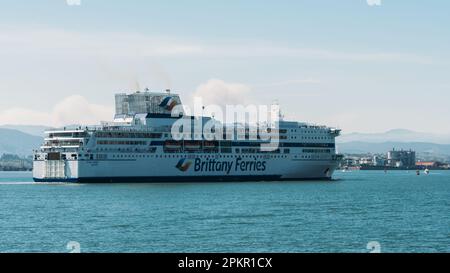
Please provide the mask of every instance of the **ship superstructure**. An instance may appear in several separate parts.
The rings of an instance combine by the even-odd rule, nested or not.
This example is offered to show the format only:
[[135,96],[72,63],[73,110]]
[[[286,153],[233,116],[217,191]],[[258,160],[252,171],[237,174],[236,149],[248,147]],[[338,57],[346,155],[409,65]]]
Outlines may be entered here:
[[[183,105],[179,95],[168,92],[151,92],[147,91],[116,95],[116,114],[112,122],[103,122],[97,126],[62,128],[47,131],[44,143],[34,154],[33,177],[36,182],[76,182],[87,183],[134,182],[202,182],[225,181],[271,181],[317,179],[330,179],[343,156],[336,153],[335,139],[340,133],[339,129],[296,122],[279,120],[275,129],[269,127],[266,131],[257,133],[253,139],[251,126],[233,126],[220,124],[220,134],[217,134],[218,126],[208,135],[202,131],[174,132],[173,125],[182,118],[193,124],[206,124],[213,118],[201,116],[186,116],[182,111],[174,115],[174,109]],[[261,148],[268,138],[277,140],[276,146],[270,149]],[[232,132],[231,137],[227,133]]]

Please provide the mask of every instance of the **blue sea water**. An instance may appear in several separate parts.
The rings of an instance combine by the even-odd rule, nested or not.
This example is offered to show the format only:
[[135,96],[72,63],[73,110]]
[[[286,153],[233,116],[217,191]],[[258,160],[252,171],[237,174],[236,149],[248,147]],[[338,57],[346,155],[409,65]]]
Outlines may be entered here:
[[367,243],[374,241],[381,247],[381,252],[450,252],[450,172],[434,171],[429,175],[416,176],[415,172],[395,171],[386,173],[375,171],[337,172],[333,182],[306,182],[224,183],[76,185],[72,184],[34,184],[28,172],[0,172],[0,252],[68,252],[67,244],[72,241],[79,242],[82,252],[368,252]]

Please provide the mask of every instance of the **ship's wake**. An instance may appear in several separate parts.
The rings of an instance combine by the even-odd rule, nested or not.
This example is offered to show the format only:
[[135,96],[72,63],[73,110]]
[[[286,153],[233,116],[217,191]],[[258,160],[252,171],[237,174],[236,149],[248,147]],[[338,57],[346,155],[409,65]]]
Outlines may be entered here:
[[35,184],[35,182],[0,182],[0,185],[30,185]]
[[79,184],[61,182],[47,182],[49,183],[41,182],[31,182],[27,181],[29,182],[0,182],[0,186],[3,185],[56,185],[74,186],[78,185]]

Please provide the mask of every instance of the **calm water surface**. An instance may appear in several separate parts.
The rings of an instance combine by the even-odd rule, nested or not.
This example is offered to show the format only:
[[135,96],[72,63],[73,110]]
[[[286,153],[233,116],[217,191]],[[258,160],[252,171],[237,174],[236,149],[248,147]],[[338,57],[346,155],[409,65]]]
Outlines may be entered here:
[[80,243],[82,252],[367,252],[367,243],[374,240],[380,243],[382,252],[450,252],[450,172],[434,171],[429,175],[416,176],[414,172],[399,171],[390,173],[363,171],[365,172],[336,173],[336,182],[295,182],[184,184],[129,184],[95,185],[52,184],[38,185],[32,183],[31,174],[26,172],[0,173],[0,252],[67,252],[67,242],[74,241]]

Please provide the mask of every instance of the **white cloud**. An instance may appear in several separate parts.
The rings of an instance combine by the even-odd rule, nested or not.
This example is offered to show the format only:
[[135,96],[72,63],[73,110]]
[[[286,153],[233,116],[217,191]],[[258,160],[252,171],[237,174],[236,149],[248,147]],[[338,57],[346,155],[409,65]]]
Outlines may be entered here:
[[23,108],[15,107],[13,108],[7,109],[1,112],[0,113],[0,124],[4,125],[8,124],[17,125],[54,125],[50,122],[52,118],[50,113],[45,112],[41,112]]
[[0,112],[0,124],[29,125],[63,126],[72,124],[91,125],[97,124],[101,121],[113,119],[113,110],[112,108],[101,105],[89,103],[83,96],[75,95],[66,98],[55,105],[51,111],[38,111],[22,108],[11,108]]
[[5,55],[16,54],[22,57],[25,55],[40,56],[44,54],[69,57],[86,56],[108,56],[116,58],[125,57],[164,57],[171,56],[239,58],[248,58],[255,57],[259,58],[282,57],[288,57],[309,59],[354,61],[392,61],[399,62],[432,63],[430,58],[411,54],[392,52],[348,52],[314,48],[286,46],[265,41],[237,41],[226,44],[197,41],[185,41],[168,37],[150,36],[138,33],[105,32],[97,33],[82,33],[57,29],[13,27],[0,26],[0,53]]
[[194,54],[201,53],[203,49],[199,46],[191,43],[182,43],[174,39],[164,37],[148,36],[137,33],[105,32],[98,33],[88,32],[84,33],[59,29],[11,27],[5,26],[0,26],[0,53],[28,53],[58,55],[76,56],[80,55],[85,56],[107,56],[122,57],[126,56],[137,57],[168,56]]
[[193,94],[193,98],[198,97],[202,98],[204,105],[217,105],[221,106],[232,105],[242,105],[247,102],[249,93],[251,92],[251,88],[247,85],[239,83],[228,83],[222,80],[216,79],[211,79],[205,83],[200,85]]
[[259,87],[275,87],[289,85],[299,85],[308,84],[306,85],[313,84],[319,84],[322,82],[319,80],[308,78],[306,79],[296,79],[280,81],[276,82],[266,83],[253,84],[250,86]]
[[[150,36],[137,33],[103,32],[96,33],[67,31],[62,29],[51,29],[43,27],[9,27],[0,25],[0,93],[2,97],[0,104],[0,124],[12,123],[19,124],[38,124],[58,126],[70,123],[83,123],[92,124],[102,120],[111,120],[113,113],[113,108],[91,104],[81,98],[56,103],[55,96],[63,92],[62,98],[71,94],[80,94],[96,101],[107,101],[106,105],[111,106],[112,91],[122,92],[131,88],[129,78],[142,75],[138,80],[154,76],[149,85],[150,88],[163,87],[185,90],[192,88],[190,84],[205,75],[212,74],[205,70],[205,66],[212,70],[211,62],[201,64],[206,60],[226,60],[236,59],[245,61],[262,60],[275,60],[279,58],[296,58],[318,60],[366,62],[389,62],[428,63],[436,61],[422,56],[391,52],[354,52],[291,46],[265,41],[231,41],[225,44]],[[351,128],[372,126],[368,120],[378,120],[389,115],[374,109],[381,116],[372,119],[364,113],[360,114],[362,122],[343,122],[345,119],[353,121],[355,117],[338,116],[328,119],[321,117],[323,111],[313,105],[327,104],[328,108],[335,107],[337,113],[343,108],[338,106],[346,101],[341,98],[351,97],[355,101],[360,98],[345,95],[347,87],[353,78],[347,81],[344,77],[335,87],[338,93],[345,92],[343,96],[325,95],[330,99],[305,100],[304,108],[299,110],[298,104],[300,93],[287,93],[281,88],[271,88],[276,91],[265,92],[263,87],[300,84],[307,84],[309,94],[325,94],[333,81],[322,82],[312,79],[293,78],[286,81],[271,82],[262,75],[261,81],[250,84],[231,83],[218,80],[211,80],[198,87],[194,93],[205,98],[205,103],[224,104],[254,104],[264,100],[268,103],[273,99],[280,99],[292,113],[297,112],[301,113],[300,119],[312,120],[316,118],[325,122]],[[273,73],[270,78],[280,78],[280,73],[284,73],[286,68],[280,70],[269,67],[266,73]],[[167,58],[142,58],[145,57],[178,57],[170,60],[167,68],[158,64],[166,62]],[[33,105],[41,105],[45,110],[34,111],[26,107]],[[148,66],[149,62],[158,63],[149,70],[141,65]],[[177,73],[176,82],[171,86],[170,78]],[[378,123],[386,130],[391,124]],[[255,78],[254,72],[248,71],[250,78]],[[173,65],[174,61],[180,62],[180,66]],[[428,120],[423,124],[430,125],[432,121]],[[297,86],[288,86],[291,91]],[[194,57],[187,61],[183,57]],[[336,101],[331,105],[326,101]],[[196,68],[197,63],[204,66]],[[328,75],[317,74],[324,78]],[[141,88],[145,87],[141,80]]]
[[[232,123],[236,121],[241,122],[246,122],[255,123],[259,120],[265,120],[269,119],[270,105],[262,104],[260,99],[257,94],[253,92],[252,87],[248,85],[240,83],[232,83],[217,79],[211,79],[200,85],[193,94],[192,99],[201,98],[201,103],[204,105],[196,105],[192,109],[193,103],[190,104],[190,109],[194,111],[194,115],[214,116],[214,118],[223,122]],[[203,106],[205,106],[204,112],[196,112]]]

